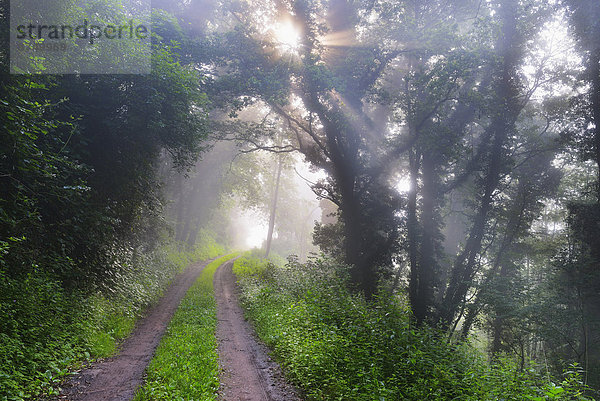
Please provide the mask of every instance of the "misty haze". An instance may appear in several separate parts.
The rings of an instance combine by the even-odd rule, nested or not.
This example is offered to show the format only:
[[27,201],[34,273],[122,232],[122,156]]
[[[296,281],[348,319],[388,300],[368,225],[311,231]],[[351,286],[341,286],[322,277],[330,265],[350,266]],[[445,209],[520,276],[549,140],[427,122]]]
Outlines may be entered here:
[[252,401],[600,400],[600,0],[355,0],[86,0],[0,1],[0,400]]

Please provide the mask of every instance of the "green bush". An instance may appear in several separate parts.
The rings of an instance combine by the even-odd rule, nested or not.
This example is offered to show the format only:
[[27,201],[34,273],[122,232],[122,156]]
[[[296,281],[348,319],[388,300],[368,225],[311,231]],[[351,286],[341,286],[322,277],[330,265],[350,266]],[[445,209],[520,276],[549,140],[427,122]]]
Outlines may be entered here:
[[217,242],[213,233],[205,229],[201,229],[197,237],[198,241],[192,250],[183,252],[177,250],[177,245],[172,243],[169,247],[168,259],[170,263],[177,265],[181,269],[185,269],[189,264],[199,260],[205,260],[213,258],[226,253],[226,248],[221,245]]
[[544,377],[532,370],[521,372],[507,361],[490,367],[482,355],[467,343],[449,344],[443,334],[429,328],[416,328],[411,323],[409,309],[398,298],[384,295],[370,303],[346,290],[347,270],[328,260],[317,260],[302,264],[292,260],[283,268],[255,259],[241,258],[236,261],[234,269],[242,289],[242,302],[259,335],[273,350],[283,365],[289,377],[303,389],[307,400],[511,400],[545,399],[584,400],[582,395],[583,387],[577,380],[570,380],[571,387],[564,384],[554,386]]

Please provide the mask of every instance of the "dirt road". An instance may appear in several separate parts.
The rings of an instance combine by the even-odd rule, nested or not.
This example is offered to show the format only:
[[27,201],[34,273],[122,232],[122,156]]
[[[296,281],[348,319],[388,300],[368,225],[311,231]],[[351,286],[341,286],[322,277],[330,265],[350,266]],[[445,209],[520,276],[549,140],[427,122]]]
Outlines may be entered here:
[[249,324],[245,321],[243,312],[239,306],[235,283],[235,277],[232,272],[232,260],[220,266],[214,277],[214,287],[218,310],[217,315],[218,319],[217,338],[219,345],[219,354],[221,370],[221,387],[218,395],[222,401],[299,401],[300,399],[292,387],[286,383],[278,365],[269,358],[266,347],[257,341]]
[[[218,320],[217,337],[219,344],[219,349],[221,372],[221,386],[218,397],[223,401],[300,401],[294,389],[286,383],[278,365],[269,358],[266,347],[257,341],[249,324],[245,321],[236,292],[235,278],[232,272],[232,261],[222,264],[215,274],[214,283]],[[137,325],[133,333],[122,345],[119,355],[94,364],[73,377],[63,388],[63,393],[56,399],[63,401],[131,401],[137,388],[142,384],[144,373],[167,326],[179,304],[189,288],[196,280],[208,262],[203,262],[191,266],[175,280],[162,299]]]
[[63,392],[57,399],[72,401],[131,401],[138,386],[142,384],[144,372],[154,354],[156,348],[167,326],[179,304],[189,288],[195,281],[208,262],[201,262],[191,266],[183,273],[176,278],[159,303],[151,309],[146,317],[139,321],[132,335],[122,344],[120,353],[116,356],[94,364],[73,377],[63,388]]

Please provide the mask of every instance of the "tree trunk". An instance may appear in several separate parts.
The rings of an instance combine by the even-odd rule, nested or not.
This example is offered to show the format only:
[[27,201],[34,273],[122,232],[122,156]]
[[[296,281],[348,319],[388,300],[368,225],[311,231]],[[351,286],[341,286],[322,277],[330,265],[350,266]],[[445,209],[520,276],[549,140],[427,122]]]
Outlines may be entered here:
[[592,90],[591,102],[592,115],[595,127],[594,130],[594,136],[593,140],[595,149],[595,161],[597,164],[597,180],[596,184],[597,198],[598,203],[600,204],[600,50],[595,50],[590,56],[590,63],[589,72],[591,76]]
[[408,249],[410,269],[409,280],[409,298],[413,315],[419,326],[426,318],[426,308],[422,302],[422,298],[419,291],[420,287],[419,282],[418,254],[419,230],[417,216],[418,173],[419,169],[418,158],[415,151],[411,150],[409,156],[409,161],[411,188],[408,195],[407,210],[407,225]]
[[508,272],[504,269],[510,252],[517,238],[524,221],[523,221],[528,202],[527,195],[528,187],[523,187],[520,191],[521,196],[518,197],[518,202],[513,209],[515,213],[506,226],[504,235],[500,246],[497,252],[492,266],[486,275],[485,280],[480,290],[476,295],[474,301],[466,307],[467,312],[462,329],[462,338],[466,339],[475,320],[482,307],[481,300],[487,293],[490,283],[494,280],[500,268],[500,277],[506,277]]
[[184,218],[185,204],[185,196],[183,183],[184,179],[182,175],[178,175],[177,182],[178,191],[179,197],[177,204],[176,214],[175,231],[175,242],[180,243],[183,239]]
[[489,213],[492,209],[494,193],[500,181],[506,152],[504,148],[507,140],[514,127],[522,106],[519,101],[518,79],[516,72],[520,59],[520,53],[516,27],[518,2],[511,0],[502,3],[499,11],[502,18],[502,30],[499,40],[499,48],[503,59],[500,68],[501,77],[496,85],[496,92],[498,96],[498,110],[488,128],[492,133],[493,143],[489,150],[486,175],[484,181],[483,195],[464,249],[457,257],[453,265],[450,280],[438,318],[438,322],[447,329],[451,326],[473,282],[477,257],[481,250]]
[[270,213],[269,224],[265,255],[267,259],[270,253],[272,240],[274,229],[276,213],[277,204],[278,196],[279,192],[280,180],[283,164],[281,155],[279,155],[275,182],[271,207]]
[[[496,357],[503,349],[503,341],[505,328],[509,323],[506,322],[506,308],[501,305],[497,305],[494,309],[494,314],[492,323],[493,331],[491,350],[492,357]],[[515,272],[510,266],[509,263],[503,263],[499,273],[499,292],[506,297],[510,296],[507,292],[509,286],[512,278],[514,278]]]
[[421,309],[420,313],[424,319],[430,319],[434,304],[434,297],[435,279],[437,270],[437,255],[438,257],[437,240],[440,235],[436,218],[436,206],[438,199],[436,188],[437,184],[434,162],[434,155],[432,151],[427,151],[423,153],[422,162],[422,200],[421,225],[422,229],[419,265],[419,281],[418,281]]
[[409,195],[407,208],[408,218],[407,230],[408,232],[409,260],[411,268],[409,287],[409,293],[412,311],[417,325],[420,325],[430,318],[434,303],[435,276],[437,261],[436,240],[439,236],[436,220],[435,210],[438,199],[436,191],[437,182],[435,176],[434,154],[430,152],[424,152],[421,158],[422,199],[421,216],[421,224],[419,224],[417,216],[417,198],[419,165],[415,151],[410,156],[411,183],[412,189]]

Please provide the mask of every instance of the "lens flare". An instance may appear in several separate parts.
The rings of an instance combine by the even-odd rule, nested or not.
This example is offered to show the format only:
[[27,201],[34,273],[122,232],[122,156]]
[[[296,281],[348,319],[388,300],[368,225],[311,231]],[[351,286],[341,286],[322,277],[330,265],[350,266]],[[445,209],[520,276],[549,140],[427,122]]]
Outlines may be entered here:
[[274,39],[278,46],[284,51],[288,51],[295,52],[299,49],[301,42],[301,38],[300,33],[297,28],[293,25],[291,21],[282,22],[276,23],[272,30]]

